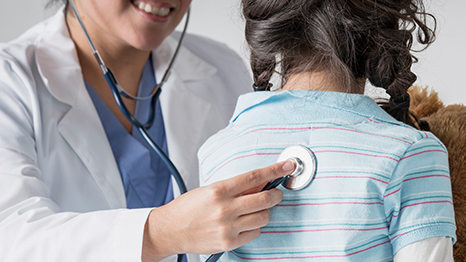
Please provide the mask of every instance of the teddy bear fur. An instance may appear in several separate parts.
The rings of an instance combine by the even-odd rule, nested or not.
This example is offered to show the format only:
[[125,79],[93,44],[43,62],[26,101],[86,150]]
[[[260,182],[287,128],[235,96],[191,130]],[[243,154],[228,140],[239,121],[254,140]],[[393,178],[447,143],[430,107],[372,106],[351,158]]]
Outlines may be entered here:
[[410,109],[417,118],[427,121],[431,132],[442,141],[448,150],[453,199],[455,212],[455,217],[457,228],[457,241],[454,246],[454,255],[455,261],[466,261],[466,106],[459,104],[444,106],[443,102],[438,98],[438,93],[426,87],[413,86],[408,91],[411,97]]

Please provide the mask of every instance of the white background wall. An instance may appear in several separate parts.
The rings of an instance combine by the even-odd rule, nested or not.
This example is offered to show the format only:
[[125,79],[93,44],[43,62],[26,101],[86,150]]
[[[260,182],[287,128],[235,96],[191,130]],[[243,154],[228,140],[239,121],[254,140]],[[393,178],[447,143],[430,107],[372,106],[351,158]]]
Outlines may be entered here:
[[[462,79],[466,76],[466,18],[464,14],[466,10],[466,0],[427,0],[426,5],[428,10],[436,16],[438,21],[438,34],[437,41],[426,50],[418,55],[420,62],[414,66],[414,70],[418,77],[417,84],[430,86],[438,92],[442,100],[447,104],[461,103],[466,105],[466,79]],[[247,61],[247,49],[244,42],[243,31],[243,21],[239,11],[240,0],[193,0],[191,20],[188,30],[192,33],[196,33],[213,38],[228,45],[236,51]],[[0,0],[0,42],[4,42],[14,38],[33,24],[49,16],[54,11],[44,9],[47,0],[16,0],[12,1]]]

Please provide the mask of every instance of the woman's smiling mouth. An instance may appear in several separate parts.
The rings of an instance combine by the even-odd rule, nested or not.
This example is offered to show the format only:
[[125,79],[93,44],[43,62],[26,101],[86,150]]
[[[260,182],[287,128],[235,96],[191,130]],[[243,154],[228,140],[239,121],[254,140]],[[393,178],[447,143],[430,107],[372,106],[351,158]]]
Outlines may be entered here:
[[168,16],[170,13],[172,8],[164,6],[159,7],[151,4],[137,1],[133,1],[133,4],[140,10],[146,12],[146,13],[156,15],[154,16],[164,17]]

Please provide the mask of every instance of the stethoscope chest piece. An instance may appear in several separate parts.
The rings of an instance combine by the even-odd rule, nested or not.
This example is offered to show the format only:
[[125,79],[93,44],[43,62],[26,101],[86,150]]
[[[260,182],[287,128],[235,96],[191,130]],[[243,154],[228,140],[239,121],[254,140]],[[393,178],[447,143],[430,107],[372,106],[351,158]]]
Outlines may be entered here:
[[295,145],[286,148],[280,155],[277,161],[278,162],[284,161],[290,159],[296,163],[296,168],[294,172],[290,175],[290,179],[283,184],[284,187],[290,190],[299,190],[304,188],[308,186],[311,182],[316,172],[316,167],[317,167],[315,155],[311,150],[306,147],[299,145]]

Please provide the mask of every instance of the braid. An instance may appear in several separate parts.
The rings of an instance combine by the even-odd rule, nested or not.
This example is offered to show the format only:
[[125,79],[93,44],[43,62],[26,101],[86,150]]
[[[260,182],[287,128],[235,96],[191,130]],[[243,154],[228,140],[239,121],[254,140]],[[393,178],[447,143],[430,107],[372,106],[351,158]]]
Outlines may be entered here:
[[[291,49],[288,45],[293,43],[290,39],[296,40],[301,37],[301,33],[294,28],[297,24],[293,21],[297,18],[296,15],[290,15],[285,10],[292,9],[298,10],[302,7],[297,1],[283,0],[261,0],[257,1],[243,0],[243,14],[247,22],[245,30],[246,38],[251,51],[250,62],[254,78],[255,85],[259,87],[261,86],[270,87],[270,80],[274,73],[279,73],[282,77],[282,86],[286,78],[285,70],[290,67],[278,60],[287,49]],[[281,68],[281,72],[276,71],[278,64]]]
[[433,42],[435,36],[434,31],[427,27],[426,22],[428,15],[434,19],[431,15],[425,13],[423,5],[421,1],[408,1],[368,1],[373,3],[375,7],[378,19],[374,20],[377,29],[368,38],[368,44],[372,47],[368,52],[366,63],[366,76],[374,86],[384,88],[390,96],[389,102],[382,105],[383,108],[396,119],[414,127],[413,119],[409,110],[409,95],[407,92],[408,88],[416,81],[417,77],[411,70],[412,62],[417,62],[417,58],[412,55],[413,34],[418,27],[418,41],[422,44],[428,45]]

